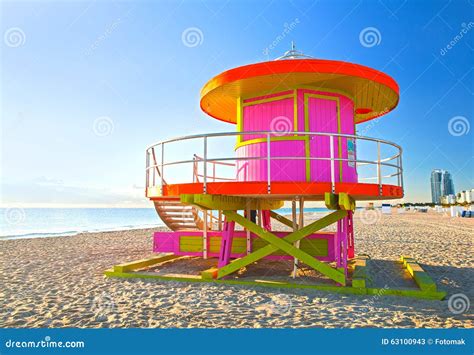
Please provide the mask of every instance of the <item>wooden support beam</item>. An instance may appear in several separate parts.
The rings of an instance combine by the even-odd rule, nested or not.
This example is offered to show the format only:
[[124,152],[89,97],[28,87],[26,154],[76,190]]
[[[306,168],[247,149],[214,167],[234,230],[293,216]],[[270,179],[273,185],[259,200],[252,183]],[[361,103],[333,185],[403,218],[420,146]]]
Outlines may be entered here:
[[352,287],[359,288],[363,288],[370,287],[372,283],[372,279],[370,275],[369,271],[368,257],[360,256],[353,261],[354,271],[352,275]]
[[280,208],[284,205],[284,201],[274,200],[268,200],[252,198],[248,198],[237,196],[218,195],[200,194],[184,194],[180,196],[181,203],[193,205],[205,210],[245,210],[248,208],[252,210],[256,210],[260,209],[265,210],[271,210]]
[[432,279],[417,262],[413,258],[401,256],[401,260],[404,266],[413,278],[418,286],[422,291],[435,292],[437,291],[437,287],[435,282]]
[[202,279],[206,280],[215,279],[217,276],[218,268],[214,267],[211,268],[203,271],[202,270],[201,275]]
[[171,260],[182,257],[183,256],[179,256],[172,254],[165,254],[167,255],[156,256],[149,258],[135,261],[114,266],[114,272],[126,272],[133,271],[154,265],[163,262]]
[[227,218],[224,224],[224,229],[222,234],[220,250],[218,263],[218,267],[222,267],[228,264],[230,260],[233,238],[235,226],[235,221],[227,221]]
[[332,210],[336,210],[341,209],[349,211],[354,211],[356,206],[355,200],[347,193],[341,193],[337,194],[331,193],[325,193],[325,204],[328,209]]
[[264,257],[280,249],[290,255],[295,257],[314,269],[329,277],[340,284],[345,285],[346,281],[344,273],[331,267],[327,264],[318,260],[305,252],[293,246],[292,243],[302,239],[315,231],[325,227],[346,216],[347,211],[337,211],[303,228],[288,235],[284,238],[280,238],[249,221],[237,213],[232,211],[223,211],[224,215],[230,220],[234,221],[265,240],[270,244],[245,257],[236,260],[227,266],[220,269],[218,273],[218,278],[222,277]]
[[338,196],[338,204],[341,209],[349,211],[354,211],[356,206],[355,201],[349,194],[345,193],[340,193]]
[[278,221],[283,224],[291,228],[293,228],[293,222],[287,218],[273,211],[270,211],[270,216]]
[[[297,231],[298,229],[297,217],[296,206],[296,200],[292,200],[292,226],[293,232]],[[294,257],[293,263],[294,261],[293,266],[292,277],[296,279],[297,274],[298,264],[298,259]],[[300,241],[296,241],[294,244],[295,247],[299,249],[299,247]]]
[[338,202],[338,196],[335,194],[326,192],[325,195],[325,202],[326,208],[330,209],[331,210],[339,210],[340,208]]

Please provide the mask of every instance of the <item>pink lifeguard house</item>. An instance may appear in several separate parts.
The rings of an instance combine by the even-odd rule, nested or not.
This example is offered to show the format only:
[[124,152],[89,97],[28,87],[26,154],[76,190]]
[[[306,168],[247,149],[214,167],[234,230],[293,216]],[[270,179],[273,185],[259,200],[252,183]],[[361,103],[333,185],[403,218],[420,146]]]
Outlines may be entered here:
[[[394,143],[356,134],[356,125],[384,115],[395,108],[399,99],[399,90],[395,81],[384,73],[358,64],[310,58],[293,48],[278,59],[230,69],[209,80],[201,90],[200,108],[213,118],[236,125],[236,131],[188,136],[163,141],[152,145],[146,151],[146,195],[154,204],[158,214],[171,231],[153,233],[153,251],[158,254],[156,258],[119,266],[107,274],[111,276],[133,277],[127,271],[184,258],[206,260],[209,267],[191,275],[157,274],[156,278],[188,281],[225,282],[283,287],[311,287],[322,289],[339,290],[348,285],[351,293],[375,293],[378,289],[369,287],[364,258],[355,257],[353,218],[356,201],[397,199],[403,197],[401,148]],[[289,275],[300,278],[299,269],[311,269],[334,284],[310,286],[271,280],[272,270],[268,270],[259,280],[246,279],[244,274],[256,264],[276,260],[293,260]],[[329,212],[318,220],[305,223],[304,216],[305,204],[309,201],[323,201]],[[420,282],[430,283],[418,293],[423,297],[442,297],[423,274]],[[287,201],[291,206],[291,217],[285,217],[280,210]],[[401,258],[408,270],[416,270],[415,261]],[[277,231],[272,226],[272,218],[288,227]],[[406,291],[395,290],[392,294],[402,294]],[[333,230],[323,229],[336,223]]]

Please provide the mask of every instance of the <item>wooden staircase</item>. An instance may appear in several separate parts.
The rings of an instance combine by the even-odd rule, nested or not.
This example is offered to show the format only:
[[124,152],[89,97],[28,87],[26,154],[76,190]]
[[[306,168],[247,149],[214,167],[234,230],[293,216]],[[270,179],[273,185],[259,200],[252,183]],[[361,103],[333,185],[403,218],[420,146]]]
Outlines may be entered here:
[[200,217],[196,208],[192,206],[182,204],[179,198],[175,199],[157,200],[154,201],[155,208],[158,214],[167,227],[174,231],[199,230],[203,230],[204,222]]

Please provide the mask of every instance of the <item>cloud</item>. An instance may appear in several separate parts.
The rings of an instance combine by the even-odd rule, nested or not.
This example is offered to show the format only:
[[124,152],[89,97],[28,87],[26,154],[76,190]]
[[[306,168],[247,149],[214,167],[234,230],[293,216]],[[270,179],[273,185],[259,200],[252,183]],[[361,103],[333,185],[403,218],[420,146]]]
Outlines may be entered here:
[[39,177],[28,181],[1,183],[1,194],[0,203],[4,206],[19,205],[26,206],[87,206],[132,207],[150,207],[150,203],[144,195],[144,189],[136,185],[115,188],[99,186],[90,186],[74,185],[65,183],[61,180],[44,177]]

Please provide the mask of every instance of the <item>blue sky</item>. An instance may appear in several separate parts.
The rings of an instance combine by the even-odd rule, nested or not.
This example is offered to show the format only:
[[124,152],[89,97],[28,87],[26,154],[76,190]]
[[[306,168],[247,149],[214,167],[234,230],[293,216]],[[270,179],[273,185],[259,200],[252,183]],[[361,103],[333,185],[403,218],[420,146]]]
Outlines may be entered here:
[[[317,58],[349,61],[369,66],[388,73],[399,83],[401,95],[398,108],[375,123],[358,125],[359,132],[399,143],[404,150],[406,201],[430,201],[429,177],[432,169],[441,168],[452,172],[456,191],[473,187],[473,121],[474,4],[466,1],[386,1],[215,1],[115,2],[111,1],[77,2],[2,2],[1,7],[1,161],[2,205],[47,206],[149,206],[143,196],[144,178],[144,150],[146,146],[161,139],[188,134],[234,130],[234,126],[209,118],[199,110],[199,90],[209,78],[229,68],[278,57],[295,41],[298,49]],[[367,27],[374,27],[380,34],[380,43],[371,47],[362,45],[358,35]],[[186,46],[182,39],[183,31],[195,27],[203,34],[197,46]],[[291,31],[278,40],[292,21],[297,23]],[[96,122],[106,122],[103,136]],[[450,130],[453,119],[461,124]],[[276,45],[266,54],[266,49],[276,41]]]

